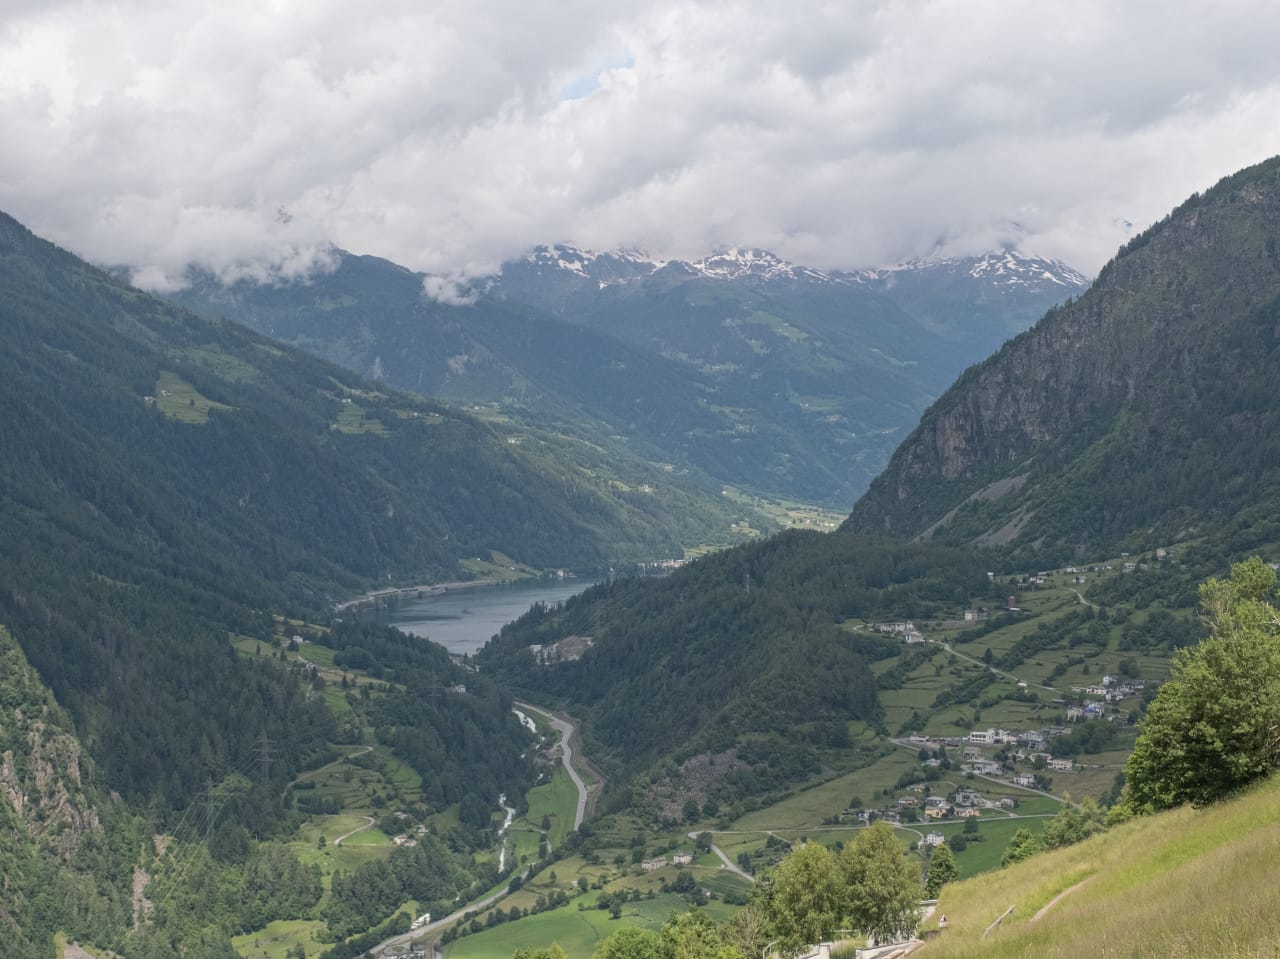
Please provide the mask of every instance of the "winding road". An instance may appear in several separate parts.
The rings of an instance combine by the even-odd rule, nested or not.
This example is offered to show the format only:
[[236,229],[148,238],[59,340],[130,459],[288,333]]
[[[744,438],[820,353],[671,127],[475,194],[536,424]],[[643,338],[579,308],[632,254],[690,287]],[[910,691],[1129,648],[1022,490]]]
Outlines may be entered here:
[[[518,701],[513,704],[518,711],[535,713],[545,718],[560,734],[562,750],[562,762],[578,793],[573,826],[575,830],[580,827],[587,813],[593,790],[603,785],[602,779],[591,787],[586,784],[573,763],[573,747],[578,733],[577,724],[569,718],[556,715],[542,708]],[[406,945],[432,932],[446,928],[471,913],[478,913],[508,895],[509,887],[504,884],[499,890],[482,899],[468,903],[446,916],[435,920],[417,929],[386,939],[370,950],[371,954],[378,955],[392,948]],[[530,870],[526,869],[521,875],[522,880],[528,878]]]
[[577,790],[578,796],[573,825],[575,831],[580,827],[586,815],[590,794],[589,789],[573,764],[573,744],[577,734],[577,724],[566,717],[558,716],[546,710],[518,700],[514,705],[519,709],[535,713],[545,718],[560,733],[563,765]]
[[927,642],[940,646],[953,655],[977,665],[997,675],[1003,676],[1016,682],[1024,682],[1028,685],[1061,695],[1061,690],[1051,686],[1022,680],[1016,675],[996,668],[970,655],[955,650],[951,644],[942,640],[926,639]]

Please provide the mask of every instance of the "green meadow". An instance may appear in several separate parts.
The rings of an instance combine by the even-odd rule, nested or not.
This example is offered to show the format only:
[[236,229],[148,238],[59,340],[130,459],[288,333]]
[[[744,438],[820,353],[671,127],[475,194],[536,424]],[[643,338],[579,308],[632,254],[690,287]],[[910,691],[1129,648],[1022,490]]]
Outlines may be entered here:
[[[1200,809],[1187,807],[1125,823],[1075,846],[1035,856],[1025,862],[944,887],[936,914],[924,924],[923,932],[932,938],[925,953],[930,959],[1022,959],[1071,959],[1084,955],[1099,957],[1275,957],[1280,939],[1280,911],[1276,910],[1275,862],[1280,846],[1280,779],[1273,779],[1233,800]],[[1009,909],[1008,917],[984,937],[984,931]],[[938,930],[938,918],[947,915],[948,928]]]

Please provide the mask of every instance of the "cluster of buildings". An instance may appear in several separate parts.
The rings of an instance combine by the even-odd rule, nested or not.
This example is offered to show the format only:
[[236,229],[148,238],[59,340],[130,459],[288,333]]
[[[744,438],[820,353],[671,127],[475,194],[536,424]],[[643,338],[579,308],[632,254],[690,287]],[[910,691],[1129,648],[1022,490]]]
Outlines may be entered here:
[[[986,799],[978,789],[962,787],[950,795],[905,795],[897,798],[883,809],[846,810],[841,819],[857,819],[868,823],[881,820],[897,825],[905,821],[979,818],[982,809],[1011,810],[1017,806],[1017,800],[1011,797],[1003,797],[998,800]],[[924,793],[928,784],[918,783],[907,787],[908,793]]]
[[1140,695],[1145,688],[1145,682],[1141,680],[1125,680],[1113,675],[1103,676],[1102,683],[1081,687],[1071,687],[1072,692],[1083,697],[1096,697],[1092,701],[1086,700],[1074,707],[1068,707],[1067,717],[1070,722],[1088,718],[1097,718],[1104,715],[1104,704],[1115,705],[1129,698]]
[[544,645],[532,644],[527,647],[539,665],[547,666],[562,662],[577,661],[593,644],[593,637],[587,636],[571,635],[553,644]]
[[669,863],[677,866],[690,865],[693,861],[693,854],[684,852],[678,852],[671,857],[670,861],[665,857],[657,857],[644,860],[641,864],[644,872],[651,872],[664,867]]
[[900,637],[909,645],[921,644],[925,642],[924,636],[914,624],[909,622],[900,622],[879,624],[875,626],[878,631]]
[[[1016,762],[1036,763],[1043,760],[1044,768],[1056,771],[1072,771],[1076,766],[1071,758],[1057,758],[1045,749],[1050,741],[1068,731],[1064,726],[1050,726],[1041,729],[1025,731],[1013,731],[995,727],[972,731],[965,737],[934,738],[915,735],[908,740],[909,745],[927,748],[947,747],[961,750],[959,771],[993,778],[1009,776],[1012,771],[1007,763],[988,754],[984,747],[997,746],[1004,750],[1014,749],[1013,753],[1005,752]],[[980,797],[971,790],[960,789],[957,793],[955,806],[961,808],[978,806]],[[1035,787],[1035,776],[1028,773],[1015,773],[1007,780],[1014,786]],[[937,757],[923,760],[924,766],[939,765]],[[929,805],[925,805],[925,815],[929,819]],[[965,812],[959,811],[951,814],[963,816]]]

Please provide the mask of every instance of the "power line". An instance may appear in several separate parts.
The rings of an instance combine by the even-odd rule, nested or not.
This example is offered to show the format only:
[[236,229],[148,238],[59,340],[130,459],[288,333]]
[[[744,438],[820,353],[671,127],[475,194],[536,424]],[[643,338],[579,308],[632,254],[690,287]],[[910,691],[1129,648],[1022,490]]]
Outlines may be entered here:
[[268,782],[271,763],[273,756],[274,746],[273,742],[264,731],[257,740],[257,750],[260,778],[263,783]]

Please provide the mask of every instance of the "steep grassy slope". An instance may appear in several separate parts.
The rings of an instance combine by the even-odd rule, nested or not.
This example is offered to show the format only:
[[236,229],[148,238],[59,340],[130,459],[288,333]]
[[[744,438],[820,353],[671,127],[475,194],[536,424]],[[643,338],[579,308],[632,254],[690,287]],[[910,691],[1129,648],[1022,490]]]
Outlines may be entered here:
[[[930,959],[970,957],[1127,957],[1276,956],[1280,933],[1274,865],[1280,849],[1280,780],[1275,779],[1234,800],[1199,810],[1189,807],[1127,823],[1078,845],[1036,856],[1016,866],[944,888],[935,916],[925,924],[926,932],[936,928],[939,917],[946,915],[949,926],[916,955]],[[983,931],[1012,905],[1012,915],[983,939]]]
[[1280,498],[1280,409],[1273,392],[1280,375],[1280,169],[1279,157],[1229,177],[1128,244],[1081,299],[1050,312],[1031,330],[967,373],[934,405],[854,510],[848,526],[952,543],[1007,544],[1046,563],[1118,546],[1160,545],[1195,533],[1199,525]]

